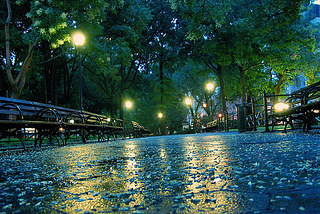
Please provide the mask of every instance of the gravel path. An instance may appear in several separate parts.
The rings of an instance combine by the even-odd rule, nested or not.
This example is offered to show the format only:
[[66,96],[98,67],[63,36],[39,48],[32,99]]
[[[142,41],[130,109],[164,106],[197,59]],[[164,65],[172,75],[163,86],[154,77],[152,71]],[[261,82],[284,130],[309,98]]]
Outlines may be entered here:
[[320,134],[288,133],[255,133],[249,134],[227,133],[218,133],[156,137],[122,140],[99,143],[74,145],[50,149],[37,150],[18,153],[0,153],[0,214],[9,213],[194,213],[320,213]]

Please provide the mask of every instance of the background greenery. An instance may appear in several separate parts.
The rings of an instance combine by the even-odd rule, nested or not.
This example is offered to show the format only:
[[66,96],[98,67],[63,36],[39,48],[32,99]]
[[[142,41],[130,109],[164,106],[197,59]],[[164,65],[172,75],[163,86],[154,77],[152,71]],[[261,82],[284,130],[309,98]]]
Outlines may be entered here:
[[[306,77],[309,84],[319,81],[318,25],[310,22],[315,16],[309,11],[312,7],[309,1],[297,0],[263,0],[259,1],[253,0],[191,0],[187,1],[173,0],[97,0],[67,1],[39,0],[35,1],[23,0],[11,1],[0,1],[0,96],[6,96],[45,103],[49,101],[56,105],[78,108],[78,75],[79,51],[71,42],[72,33],[79,30],[85,35],[86,41],[81,50],[83,97],[85,110],[120,118],[130,118],[146,126],[154,132],[181,131],[183,121],[190,110],[182,103],[187,95],[193,99],[191,111],[196,115],[203,103],[209,103],[210,93],[205,89],[205,84],[213,81],[215,85],[216,111],[229,111],[229,104],[245,102],[248,97],[257,96],[265,90],[269,93],[278,94],[299,75]],[[124,106],[125,100],[132,100],[133,106],[129,113]],[[162,119],[157,118],[160,111],[165,115]],[[10,6],[12,11],[11,16],[9,12]],[[212,113],[206,108],[209,115]]]

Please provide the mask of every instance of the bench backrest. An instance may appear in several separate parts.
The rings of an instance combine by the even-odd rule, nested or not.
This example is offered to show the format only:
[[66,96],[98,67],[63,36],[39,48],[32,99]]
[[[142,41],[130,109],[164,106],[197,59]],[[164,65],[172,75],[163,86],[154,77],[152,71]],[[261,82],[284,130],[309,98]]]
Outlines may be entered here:
[[286,103],[287,103],[292,107],[303,105],[310,103],[310,102],[319,101],[320,97],[320,81],[313,84],[297,90],[291,93],[287,99],[286,98]]
[[0,97],[0,119],[4,119],[27,120],[31,118],[34,118],[36,113],[37,112],[41,110],[42,109],[38,107],[33,105],[33,102],[8,98],[4,97]]
[[0,96],[0,120],[12,120],[32,120],[49,121],[65,123],[91,124],[99,125],[123,127],[123,123],[121,120],[108,118],[105,116],[94,113],[67,108],[53,105],[49,104],[45,104],[37,102],[9,98]]

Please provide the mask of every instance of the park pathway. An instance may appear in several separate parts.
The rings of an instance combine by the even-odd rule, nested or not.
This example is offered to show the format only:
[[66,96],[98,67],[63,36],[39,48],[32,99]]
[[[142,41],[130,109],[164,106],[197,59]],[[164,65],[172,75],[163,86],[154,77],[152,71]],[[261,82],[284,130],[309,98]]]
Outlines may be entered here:
[[0,153],[1,166],[0,171],[0,214],[17,213],[126,213],[320,213],[320,135],[295,132],[281,133],[213,133],[186,135],[164,136],[121,140],[90,144],[81,144],[49,149],[45,149],[16,153]]

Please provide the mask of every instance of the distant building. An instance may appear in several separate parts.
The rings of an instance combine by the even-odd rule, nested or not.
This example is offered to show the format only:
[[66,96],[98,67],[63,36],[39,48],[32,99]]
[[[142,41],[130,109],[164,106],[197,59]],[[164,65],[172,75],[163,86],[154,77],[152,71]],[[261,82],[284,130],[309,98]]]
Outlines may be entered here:
[[305,76],[300,75],[296,77],[293,81],[293,85],[289,84],[287,85],[285,89],[285,93],[291,93],[297,90],[306,86],[306,84],[307,80]]

